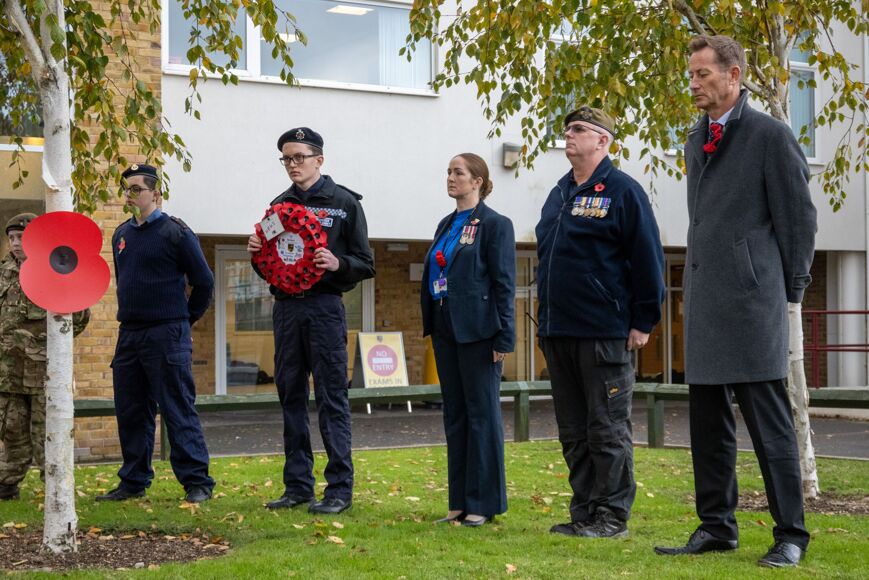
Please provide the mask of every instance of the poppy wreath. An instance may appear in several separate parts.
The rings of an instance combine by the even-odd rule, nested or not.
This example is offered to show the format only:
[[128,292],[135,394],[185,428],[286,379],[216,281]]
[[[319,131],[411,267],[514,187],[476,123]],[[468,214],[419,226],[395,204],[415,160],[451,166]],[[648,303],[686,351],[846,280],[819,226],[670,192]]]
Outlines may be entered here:
[[272,206],[266,211],[263,221],[276,213],[285,231],[268,242],[260,224],[256,224],[255,231],[262,243],[262,249],[253,255],[254,263],[268,282],[289,294],[298,294],[310,289],[321,277],[324,270],[315,266],[313,261],[315,249],[327,246],[327,235],[316,216],[304,207],[294,203],[288,202]]
[[109,266],[100,254],[102,247],[102,234],[98,225],[86,216],[74,212],[58,211],[39,216],[26,226],[22,239],[22,247],[27,258],[22,264],[20,272],[20,283],[25,295],[36,305],[50,312],[66,314],[81,311],[99,301],[109,287],[110,275]]

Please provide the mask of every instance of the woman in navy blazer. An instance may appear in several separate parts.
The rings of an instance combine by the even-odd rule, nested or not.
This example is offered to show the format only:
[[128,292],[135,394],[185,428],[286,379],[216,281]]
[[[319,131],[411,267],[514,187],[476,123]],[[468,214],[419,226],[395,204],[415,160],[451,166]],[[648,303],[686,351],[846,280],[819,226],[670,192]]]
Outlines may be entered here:
[[424,335],[431,335],[444,404],[443,414],[448,456],[449,513],[438,522],[460,521],[464,526],[480,526],[507,510],[503,439],[500,405],[500,383],[504,357],[514,349],[515,241],[512,222],[485,205],[483,200],[492,190],[488,168],[483,158],[465,152],[452,159],[448,167],[447,192],[456,202],[456,211],[441,220],[425,261],[421,297]]

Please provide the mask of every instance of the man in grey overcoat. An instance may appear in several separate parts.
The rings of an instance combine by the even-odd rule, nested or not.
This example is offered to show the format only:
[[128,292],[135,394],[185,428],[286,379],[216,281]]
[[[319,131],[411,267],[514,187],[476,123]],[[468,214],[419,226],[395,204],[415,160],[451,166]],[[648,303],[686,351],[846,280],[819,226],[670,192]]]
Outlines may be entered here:
[[797,566],[810,542],[804,519],[799,455],[786,385],[788,348],[787,302],[799,303],[810,282],[817,214],[810,197],[808,164],[789,126],[751,108],[741,83],[746,67],[744,50],[736,41],[724,36],[697,36],[690,42],[689,79],[695,105],[706,113],[689,132],[685,152],[687,171],[689,225],[684,286],[685,314],[685,378],[690,387],[690,423],[697,510],[701,523],[684,547],[655,549],[658,554],[673,555],[732,550],[738,547],[738,530],[734,514],[737,504],[735,420],[731,402],[735,395],[751,437],[762,473],[773,520],[774,544],[758,563],[767,567]]

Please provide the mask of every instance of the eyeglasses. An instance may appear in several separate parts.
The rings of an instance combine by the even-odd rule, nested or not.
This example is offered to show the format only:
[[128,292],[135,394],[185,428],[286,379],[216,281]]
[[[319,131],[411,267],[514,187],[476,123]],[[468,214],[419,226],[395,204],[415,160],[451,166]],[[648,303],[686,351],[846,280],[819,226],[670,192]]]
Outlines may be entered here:
[[138,196],[141,192],[146,191],[155,191],[150,188],[146,188],[135,185],[133,186],[127,187],[123,189],[124,193],[129,195]]
[[279,158],[279,160],[283,166],[288,166],[292,163],[296,165],[302,164],[306,159],[319,156],[318,154],[312,154],[306,155],[299,153],[289,156],[283,156]]
[[572,133],[578,135],[579,135],[585,132],[591,132],[599,134],[604,134],[601,132],[579,124],[572,124],[564,128],[564,134],[568,134]]

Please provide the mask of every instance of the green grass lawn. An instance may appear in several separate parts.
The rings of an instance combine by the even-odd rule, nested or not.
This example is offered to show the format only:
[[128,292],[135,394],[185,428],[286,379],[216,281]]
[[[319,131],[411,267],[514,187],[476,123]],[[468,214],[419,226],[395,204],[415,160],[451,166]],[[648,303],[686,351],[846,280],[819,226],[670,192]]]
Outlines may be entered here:
[[[494,524],[475,529],[431,524],[447,510],[445,447],[355,452],[356,489],[352,511],[320,520],[301,510],[270,512],[261,506],[282,493],[281,472],[283,457],[263,456],[218,459],[211,464],[219,495],[194,512],[180,507],[182,492],[166,462],[156,462],[157,477],[146,499],[117,504],[98,504],[91,499],[96,492],[114,487],[116,466],[84,466],[77,472],[78,506],[81,530],[94,526],[110,531],[159,529],[169,534],[198,529],[229,538],[233,549],[224,557],[184,565],[166,564],[153,571],[71,573],[70,577],[143,576],[150,578],[495,578],[499,577],[524,578],[752,578],[756,577],[869,578],[869,517],[806,515],[813,540],[806,560],[796,572],[760,569],[755,563],[771,543],[772,518],[766,513],[738,513],[742,544],[737,552],[665,559],[652,553],[655,544],[676,545],[684,542],[697,525],[691,495],[693,488],[690,458],[688,451],[636,449],[635,474],[639,485],[628,540],[584,540],[548,534],[549,526],[567,520],[569,489],[558,442],[507,444],[509,511]],[[866,494],[869,487],[869,462],[819,460],[821,489],[839,494]],[[22,491],[22,501],[0,503],[1,522],[21,522],[41,527],[40,497],[33,492],[42,487],[32,471]],[[762,490],[762,481],[752,454],[739,455],[740,490]],[[317,454],[317,477],[321,483],[325,456]]]

